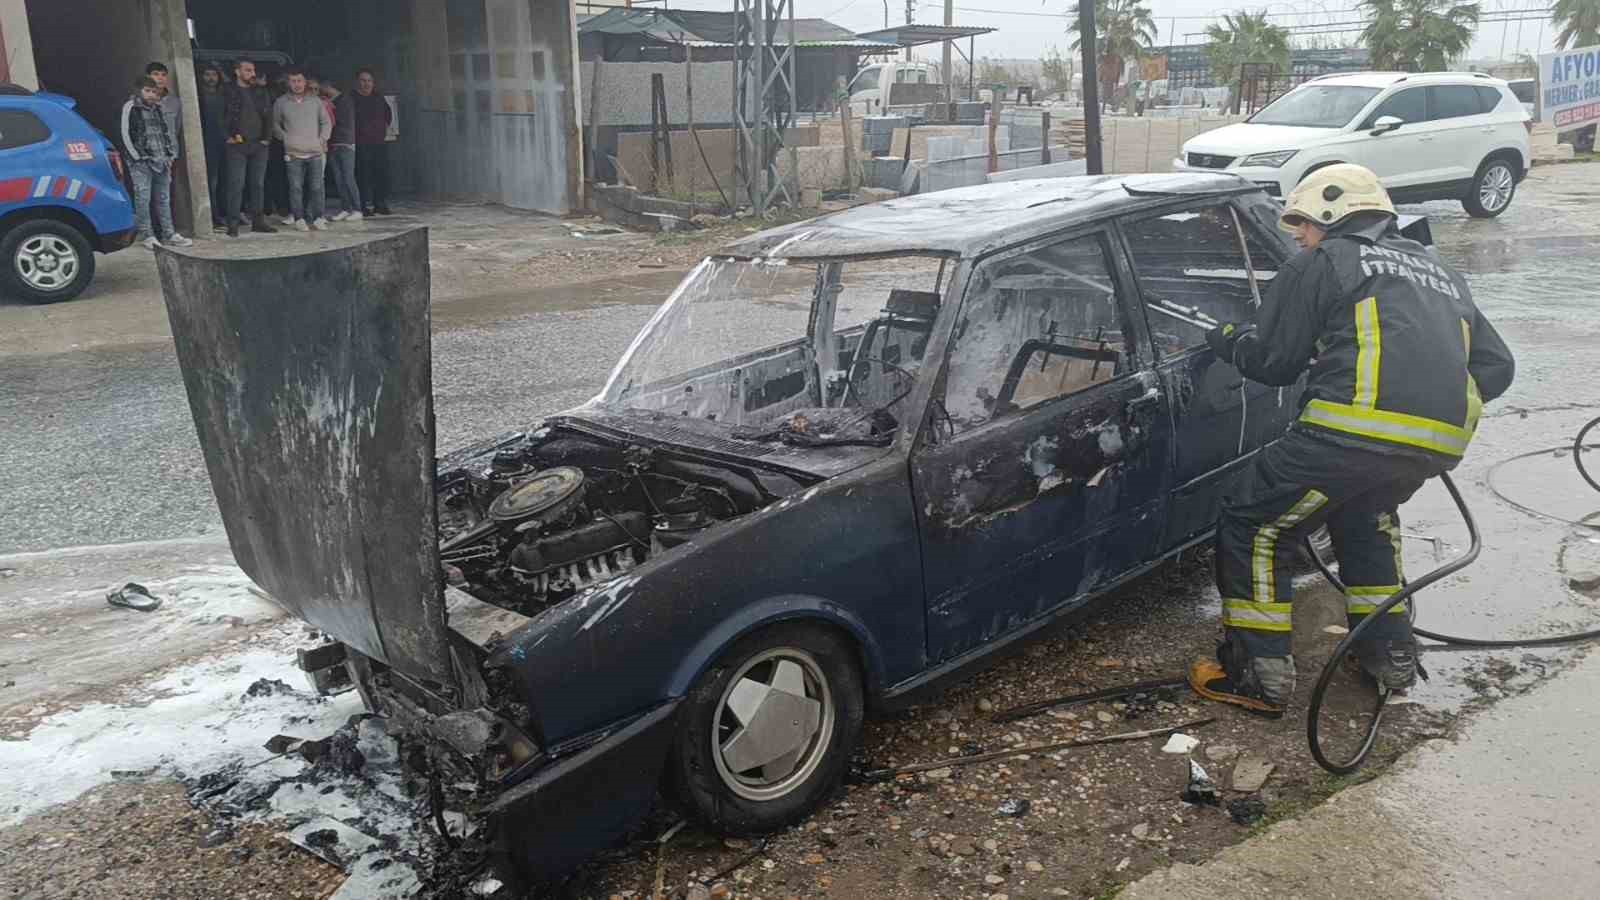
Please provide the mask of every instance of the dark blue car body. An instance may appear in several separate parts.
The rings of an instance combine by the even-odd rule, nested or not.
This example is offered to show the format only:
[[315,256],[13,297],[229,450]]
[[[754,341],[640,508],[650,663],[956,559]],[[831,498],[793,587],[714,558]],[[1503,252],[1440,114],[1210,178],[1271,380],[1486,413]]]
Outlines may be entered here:
[[[425,264],[421,235],[229,272],[217,261],[162,255],[173,327],[214,486],[239,564],[283,604],[339,641],[318,671],[346,663],[367,705],[428,746],[447,783],[479,785],[467,804],[528,873],[560,873],[625,833],[703,732],[686,729],[726,673],[768,634],[829,651],[859,711],[903,704],[1211,536],[1228,483],[1298,415],[1300,390],[1249,383],[1204,346],[1207,322],[1253,320],[1266,282],[1296,250],[1275,226],[1281,209],[1256,186],[1232,176],[1180,174],[1054,179],[947,191],[865,206],[735,242],[684,280],[686,286],[718,266],[798,271],[810,318],[803,338],[726,358],[671,379],[620,379],[630,360],[682,297],[682,286],[651,320],[597,400],[526,429],[464,447],[434,464]],[[772,410],[858,411],[833,390],[851,379],[877,325],[904,326],[917,361],[880,440],[778,441],[740,427]],[[981,372],[998,389],[991,410],[957,432],[951,374],[957,347],[985,302],[1033,312],[1031,296],[1075,310],[1077,291],[1112,311],[1115,336],[1051,320],[1047,340],[1003,343]],[[841,266],[907,258],[936,261],[935,290],[893,290],[878,319],[834,329]],[[301,317],[276,314],[245,342],[239,326],[286,277],[320,291]],[[1088,247],[1097,268],[1047,267],[1051,248]],[[1089,378],[1039,394],[1038,371],[1069,373],[1076,359]],[[340,293],[361,272],[383,272],[382,289]],[[736,315],[708,316],[711,331],[754,329]],[[325,332],[353,321],[376,323],[332,340]],[[891,370],[886,342],[864,369]],[[759,305],[781,299],[755,290],[737,301]],[[777,828],[811,808],[788,808]]]

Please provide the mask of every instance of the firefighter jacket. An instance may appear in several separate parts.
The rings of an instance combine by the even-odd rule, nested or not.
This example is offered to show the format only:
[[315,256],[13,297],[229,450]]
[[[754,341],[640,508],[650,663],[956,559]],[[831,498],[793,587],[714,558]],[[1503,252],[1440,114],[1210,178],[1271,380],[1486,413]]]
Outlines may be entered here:
[[1462,457],[1478,423],[1482,403],[1500,396],[1511,384],[1515,365],[1509,349],[1473,303],[1465,279],[1419,243],[1400,235],[1391,216],[1360,214],[1330,230],[1318,247],[1295,256],[1279,271],[1262,303],[1258,329],[1237,339],[1233,362],[1246,377],[1271,385],[1291,385],[1310,366],[1298,426],[1381,450],[1427,455],[1451,467]]

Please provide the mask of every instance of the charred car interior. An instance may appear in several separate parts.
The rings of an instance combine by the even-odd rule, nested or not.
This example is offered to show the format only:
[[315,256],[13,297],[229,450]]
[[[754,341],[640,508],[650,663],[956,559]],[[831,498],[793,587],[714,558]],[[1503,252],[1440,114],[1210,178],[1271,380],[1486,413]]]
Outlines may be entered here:
[[[1255,185],[1217,174],[1028,181],[937,193],[854,209],[745,238],[696,267],[649,320],[589,404],[437,457],[433,442],[424,233],[260,265],[162,255],[163,282],[191,407],[239,565],[282,604],[332,636],[365,702],[423,749],[442,792],[526,878],[557,875],[628,831],[660,793],[717,830],[760,834],[803,819],[842,777],[867,710],[905,702],[1210,536],[1227,479],[1296,416],[1300,391],[1251,385],[1205,348],[1201,320],[1252,321],[1270,279],[1294,249],[1274,227],[1275,206]],[[263,312],[247,302],[254,278],[294,307]]]

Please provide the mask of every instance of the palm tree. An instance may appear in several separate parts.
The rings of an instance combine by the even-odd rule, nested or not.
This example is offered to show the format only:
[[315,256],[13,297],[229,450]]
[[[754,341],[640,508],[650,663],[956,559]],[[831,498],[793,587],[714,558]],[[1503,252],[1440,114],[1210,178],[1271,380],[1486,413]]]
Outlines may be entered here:
[[1583,47],[1600,44],[1600,0],[1556,0],[1553,10],[1552,20],[1560,29],[1555,39],[1555,48],[1562,51],[1571,47]]
[[1285,28],[1268,23],[1266,10],[1255,13],[1243,12],[1237,15],[1223,14],[1223,25],[1212,24],[1205,30],[1209,41],[1205,51],[1213,73],[1220,83],[1233,87],[1240,73],[1240,67],[1246,63],[1270,63],[1276,71],[1288,72],[1290,61],[1289,33]]
[[1409,71],[1438,71],[1447,69],[1452,58],[1459,57],[1471,44],[1479,17],[1479,6],[1475,3],[1458,4],[1448,0],[1360,0],[1360,5],[1373,19],[1361,34],[1361,39],[1369,48],[1376,68]]
[[[1096,0],[1095,16],[1098,79],[1102,87],[1102,102],[1114,94],[1120,82],[1127,61],[1141,59],[1153,48],[1158,31],[1150,10],[1137,0]],[[1077,33],[1079,8],[1075,2],[1070,11],[1070,32]],[[1072,49],[1081,50],[1081,38],[1074,38]]]

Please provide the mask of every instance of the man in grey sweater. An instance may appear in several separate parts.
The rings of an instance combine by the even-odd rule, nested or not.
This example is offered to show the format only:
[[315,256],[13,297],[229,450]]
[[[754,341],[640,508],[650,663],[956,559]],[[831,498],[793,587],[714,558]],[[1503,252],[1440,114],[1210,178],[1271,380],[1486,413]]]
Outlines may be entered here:
[[289,193],[289,203],[293,225],[298,231],[324,230],[329,226],[323,216],[325,200],[324,180],[327,143],[332,133],[332,123],[322,99],[308,92],[306,75],[302,69],[296,67],[286,70],[289,92],[275,102],[273,112],[274,136],[284,143]]

